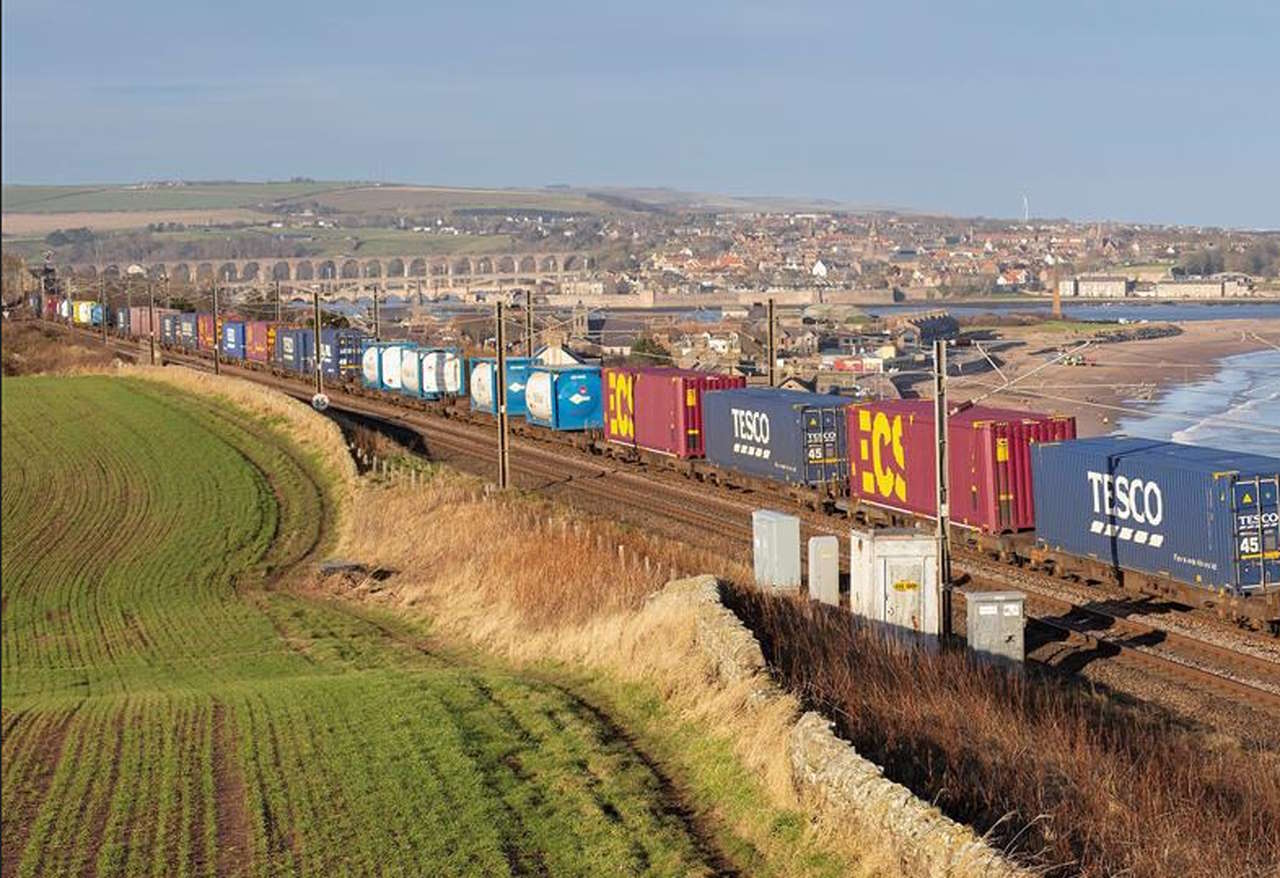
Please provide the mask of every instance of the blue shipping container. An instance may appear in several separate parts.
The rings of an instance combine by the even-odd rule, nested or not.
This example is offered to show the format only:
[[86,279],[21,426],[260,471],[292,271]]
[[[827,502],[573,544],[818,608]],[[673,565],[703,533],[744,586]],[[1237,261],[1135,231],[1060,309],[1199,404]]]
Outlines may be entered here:
[[198,344],[198,315],[194,312],[184,312],[178,315],[178,336],[175,343],[179,346],[195,350]]
[[353,379],[360,370],[362,347],[364,336],[358,329],[332,328],[322,328],[320,350],[321,370],[326,378],[341,380]]
[[705,392],[703,398],[707,459],[716,466],[783,483],[826,487],[834,496],[842,496],[848,479],[849,466],[846,433],[846,409],[851,402],[848,398],[772,388],[748,388]]
[[162,344],[169,345],[177,345],[179,338],[179,315],[175,314],[163,314],[160,319],[160,339]]
[[240,360],[245,359],[245,324],[241,321],[224,321],[220,346],[223,355],[229,359]]
[[366,338],[361,356],[361,372],[364,386],[387,391],[400,392],[402,387],[402,360],[405,349],[412,349],[414,345],[396,341],[375,341]]
[[96,326],[102,326],[104,318],[104,306],[99,303],[94,303],[91,308],[91,325]]
[[527,422],[562,431],[578,431],[592,429],[603,429],[603,395],[601,383],[601,368],[597,365],[577,365],[573,366],[535,366],[528,372],[524,394]]
[[[471,408],[496,414],[498,397],[496,380],[497,368],[496,357],[471,358],[470,365],[470,388]],[[527,357],[506,357],[507,389],[507,412],[509,416],[521,416],[526,413],[525,392],[528,373],[536,364]]]
[[279,328],[276,335],[276,362],[286,371],[304,374],[313,374],[315,369],[313,333],[310,328]]
[[1104,437],[1031,446],[1038,540],[1043,547],[1101,561],[1115,567],[1168,578],[1195,586],[1244,593],[1258,590],[1263,582],[1280,585],[1280,458],[1134,438]]

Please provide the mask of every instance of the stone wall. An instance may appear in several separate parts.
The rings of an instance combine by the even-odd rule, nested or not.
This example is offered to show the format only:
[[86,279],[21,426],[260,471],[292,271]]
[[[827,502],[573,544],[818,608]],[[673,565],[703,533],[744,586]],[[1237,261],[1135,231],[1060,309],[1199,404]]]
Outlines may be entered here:
[[[878,766],[860,756],[853,747],[833,734],[832,724],[816,712],[805,712],[793,726],[785,742],[795,784],[838,817],[855,821],[861,830],[883,836],[908,874],[932,876],[1031,876],[1031,872],[1018,868],[978,837],[971,828],[952,820],[902,786],[886,779]],[[759,645],[751,631],[721,602],[718,584],[711,575],[671,582],[654,599],[680,601],[695,612],[697,642],[720,680],[730,684],[755,679],[754,699],[780,698],[782,693],[771,680]]]

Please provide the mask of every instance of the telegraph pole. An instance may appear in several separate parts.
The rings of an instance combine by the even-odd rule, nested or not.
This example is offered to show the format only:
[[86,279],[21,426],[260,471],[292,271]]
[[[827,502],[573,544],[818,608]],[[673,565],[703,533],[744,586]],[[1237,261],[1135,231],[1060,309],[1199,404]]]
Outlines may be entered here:
[[499,460],[499,472],[498,485],[500,490],[506,490],[509,486],[509,450],[507,396],[506,361],[504,318],[504,304],[500,300],[495,303],[496,337],[497,356],[496,360],[497,372],[496,380],[497,388],[497,409],[499,425],[499,442],[498,446]]
[[373,326],[374,340],[379,342],[380,336],[379,302],[378,289],[375,285],[373,289]]
[[315,386],[317,394],[323,394],[323,389],[321,347],[321,314],[319,292],[313,289],[314,325],[314,340]]
[[422,308],[423,304],[423,282],[422,278],[418,278],[416,283],[417,303],[418,308]]
[[940,620],[940,637],[944,643],[952,638],[952,588],[949,532],[948,409],[946,399],[946,341],[937,338],[934,342],[934,408],[936,453],[935,464],[937,523],[937,574]]
[[775,317],[775,301],[772,297],[768,299],[768,332],[767,336],[768,352],[768,384],[772,387],[777,385],[776,367],[777,359]]
[[148,317],[149,333],[150,365],[154,366],[156,361],[155,350],[155,332],[156,328],[155,323],[156,319],[154,298],[154,281],[148,280]]
[[531,290],[526,290],[525,295],[525,338],[526,356],[532,359],[534,352],[533,320],[532,311],[532,294]]
[[279,280],[274,281],[275,305],[275,319],[277,323],[281,322],[281,285]]
[[221,341],[219,329],[218,330],[219,317],[218,286],[215,279],[212,286],[213,327],[214,333],[214,343],[213,347],[214,369],[215,374],[220,375],[220,345]]
[[108,343],[107,332],[107,327],[108,321],[105,285],[105,275],[100,275],[100,300],[101,318],[102,340],[104,345]]

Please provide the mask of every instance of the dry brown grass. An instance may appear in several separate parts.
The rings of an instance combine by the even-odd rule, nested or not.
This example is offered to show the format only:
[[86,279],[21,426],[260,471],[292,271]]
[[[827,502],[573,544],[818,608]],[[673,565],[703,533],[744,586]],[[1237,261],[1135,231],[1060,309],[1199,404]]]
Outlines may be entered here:
[[103,346],[66,335],[64,331],[33,320],[4,321],[0,328],[0,347],[3,353],[3,375],[8,376],[35,374],[65,374],[85,370],[100,370],[111,366],[116,359],[115,355]]
[[728,601],[758,636],[767,659],[790,690],[805,693],[807,704],[836,719],[838,731],[863,754],[922,797],[936,800],[953,817],[992,834],[998,846],[1012,842],[1022,851],[1038,853],[1054,874],[1158,876],[1273,876],[1280,873],[1280,765],[1272,754],[1249,753],[1228,742],[1210,740],[1158,716],[1125,707],[1068,682],[1036,675],[1026,677],[972,664],[963,654],[905,655],[868,629],[850,624],[849,616],[803,600],[773,597],[751,589],[727,589]]

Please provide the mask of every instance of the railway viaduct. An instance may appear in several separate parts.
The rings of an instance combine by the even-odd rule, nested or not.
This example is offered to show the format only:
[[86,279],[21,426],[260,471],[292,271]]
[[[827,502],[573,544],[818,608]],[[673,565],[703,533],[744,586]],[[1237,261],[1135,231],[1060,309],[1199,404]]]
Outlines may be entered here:
[[307,286],[317,283],[338,294],[348,290],[357,296],[362,289],[410,289],[421,285],[436,289],[489,284],[512,285],[570,279],[595,267],[591,255],[579,252],[536,253],[457,256],[306,257],[211,260],[122,261],[73,264],[58,269],[79,281],[127,277],[166,279],[176,284],[202,284],[216,282],[222,287],[257,286],[275,281]]

